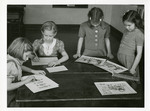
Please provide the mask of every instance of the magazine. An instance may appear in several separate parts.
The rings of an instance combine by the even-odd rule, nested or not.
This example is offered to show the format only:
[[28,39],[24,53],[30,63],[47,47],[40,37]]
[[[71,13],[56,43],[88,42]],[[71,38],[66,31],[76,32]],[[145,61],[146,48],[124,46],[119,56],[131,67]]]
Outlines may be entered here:
[[79,62],[84,63],[96,65],[102,65],[106,60],[107,59],[93,57],[86,56],[82,55],[82,56],[75,61],[75,62]]
[[94,82],[94,83],[99,91],[102,95],[112,95],[127,94],[136,94],[137,92],[125,81],[117,81],[113,82]]
[[107,60],[108,61],[106,61],[101,65],[94,65],[101,68],[111,73],[121,73],[128,70],[128,69],[124,67],[112,62]]

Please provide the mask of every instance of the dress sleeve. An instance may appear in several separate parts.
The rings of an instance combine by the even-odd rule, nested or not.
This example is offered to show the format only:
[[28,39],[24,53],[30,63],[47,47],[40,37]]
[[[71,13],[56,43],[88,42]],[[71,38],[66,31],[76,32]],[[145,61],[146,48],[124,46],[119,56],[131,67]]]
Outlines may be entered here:
[[85,37],[86,33],[86,32],[83,25],[81,23],[79,30],[78,36],[81,37]]
[[10,62],[8,63],[7,64],[7,77],[12,79],[14,81],[17,76],[17,68],[15,64],[16,63]]
[[64,45],[63,41],[59,41],[59,43],[58,52],[61,53],[64,51],[65,51],[64,46]]
[[110,28],[109,24],[106,28],[105,38],[109,38],[110,36]]
[[137,33],[136,40],[136,45],[139,46],[143,46],[144,42],[144,34],[143,33],[139,33],[138,35]]

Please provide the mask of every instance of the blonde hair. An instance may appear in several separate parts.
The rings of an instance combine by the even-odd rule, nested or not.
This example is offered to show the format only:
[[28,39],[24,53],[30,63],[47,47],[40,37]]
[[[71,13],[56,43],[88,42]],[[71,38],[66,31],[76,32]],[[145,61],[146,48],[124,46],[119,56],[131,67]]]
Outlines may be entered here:
[[44,22],[41,28],[41,30],[43,33],[45,29],[46,30],[53,31],[54,34],[57,33],[57,27],[55,23],[56,22],[51,21],[48,21]]
[[20,37],[18,38],[16,38],[10,45],[7,50],[7,54],[11,55],[12,56],[21,60],[23,60],[23,53],[25,52],[32,51],[33,53],[33,48],[31,42],[26,39],[27,38]]

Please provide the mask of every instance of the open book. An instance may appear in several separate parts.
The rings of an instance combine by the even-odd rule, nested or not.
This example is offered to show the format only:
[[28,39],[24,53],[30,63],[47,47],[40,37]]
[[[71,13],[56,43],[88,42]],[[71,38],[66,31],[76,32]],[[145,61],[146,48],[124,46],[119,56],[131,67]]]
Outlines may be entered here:
[[86,56],[82,55],[82,56],[75,61],[75,62],[79,62],[84,63],[96,65],[102,65],[106,60],[107,59],[93,57]]
[[[31,75],[34,76],[36,80],[29,83],[25,84],[33,93],[35,93],[46,90],[59,87],[59,84],[58,84],[49,78],[43,75]],[[23,80],[27,78],[29,76],[24,76],[24,78],[23,76],[21,80]]]
[[121,73],[128,70],[128,69],[124,67],[112,62],[107,60],[108,61],[106,61],[101,65],[94,65],[105,70],[113,74],[114,73]]
[[75,62],[79,62],[84,63],[91,64],[98,67],[103,69],[111,73],[120,73],[128,70],[128,69],[122,66],[107,60],[102,58],[91,57],[82,55],[82,56],[75,61]]
[[117,81],[113,82],[96,82],[94,83],[99,91],[102,95],[112,95],[127,94],[136,94],[137,92],[125,81]]

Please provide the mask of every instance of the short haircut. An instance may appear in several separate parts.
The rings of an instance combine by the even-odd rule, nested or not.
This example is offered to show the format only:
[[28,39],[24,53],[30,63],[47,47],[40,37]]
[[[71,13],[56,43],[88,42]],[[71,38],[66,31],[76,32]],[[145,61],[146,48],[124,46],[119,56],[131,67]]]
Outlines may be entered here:
[[32,43],[25,38],[21,37],[17,38],[10,44],[10,45],[7,50],[7,54],[8,54],[14,57],[15,58],[19,58],[17,59],[23,60],[23,56],[24,52],[28,52],[29,51],[33,52],[33,48]]
[[45,29],[46,30],[53,31],[53,33],[57,33],[57,27],[55,23],[56,22],[51,21],[48,21],[44,22],[41,28],[41,30],[43,33]]

